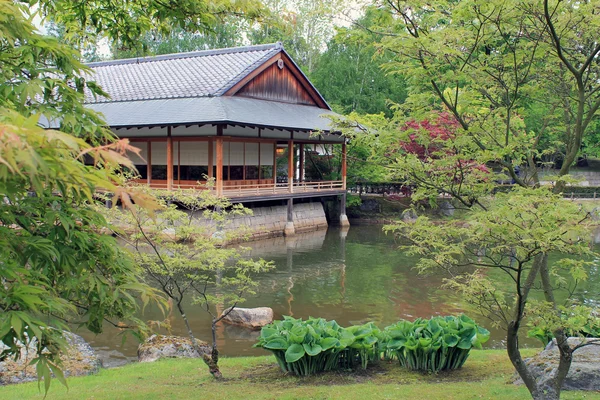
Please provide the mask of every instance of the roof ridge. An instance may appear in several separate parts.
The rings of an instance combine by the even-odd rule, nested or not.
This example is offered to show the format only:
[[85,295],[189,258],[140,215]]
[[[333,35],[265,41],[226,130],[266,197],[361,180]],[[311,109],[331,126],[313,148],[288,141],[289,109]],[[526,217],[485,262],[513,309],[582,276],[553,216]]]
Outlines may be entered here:
[[275,43],[237,47],[232,47],[217,49],[202,50],[187,52],[176,53],[146,57],[141,57],[122,59],[85,63],[89,67],[100,67],[117,65],[132,64],[170,60],[209,56],[215,55],[239,53],[275,49],[279,50],[283,47],[280,41]]

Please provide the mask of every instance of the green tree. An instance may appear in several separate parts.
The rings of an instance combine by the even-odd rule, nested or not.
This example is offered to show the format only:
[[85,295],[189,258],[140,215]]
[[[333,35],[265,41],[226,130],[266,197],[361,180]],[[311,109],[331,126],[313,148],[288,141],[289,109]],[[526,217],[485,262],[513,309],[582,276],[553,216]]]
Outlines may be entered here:
[[390,118],[393,114],[390,104],[402,104],[407,96],[407,86],[404,78],[398,74],[387,74],[380,65],[392,59],[392,53],[378,50],[374,43],[379,39],[378,35],[367,30],[383,17],[380,10],[369,8],[364,16],[357,20],[353,28],[337,28],[337,34],[327,45],[327,50],[319,57],[311,76],[312,81],[332,106],[339,112],[347,114],[354,111],[360,114],[374,114],[383,113]]
[[[136,317],[139,299],[145,304],[158,297],[155,291],[140,281],[140,271],[129,258],[124,257],[116,241],[102,232],[108,225],[102,215],[91,208],[96,190],[100,188],[113,191],[124,204],[131,204],[130,195],[137,204],[148,206],[148,198],[116,187],[114,170],[121,164],[132,167],[123,154],[132,149],[125,141],[94,148],[81,139],[56,131],[46,131],[39,127],[37,116],[25,117],[15,111],[0,107],[0,214],[0,310],[0,341],[6,348],[0,356],[18,358],[21,354],[21,347],[34,348],[37,355],[34,359],[39,379],[44,379],[48,391],[51,371],[63,384],[60,357],[66,346],[62,333],[74,326],[82,326],[95,333],[101,333],[105,321],[143,337],[146,330],[144,323]],[[84,165],[83,159],[86,155],[96,162],[97,167]]]
[[176,28],[167,34],[164,34],[156,31],[148,32],[140,39],[141,46],[134,48],[124,48],[118,44],[113,44],[112,54],[112,58],[118,59],[186,52],[219,48],[234,47],[242,44],[242,30],[243,21],[237,17],[230,17],[221,22],[210,32],[194,32],[186,31],[180,28]]
[[[202,356],[213,376],[218,379],[222,377],[218,364],[219,356],[216,334],[217,324],[239,304],[244,300],[243,296],[254,293],[253,289],[256,285],[252,278],[256,274],[270,270],[274,265],[261,259],[256,261],[242,257],[243,248],[225,247],[228,242],[244,240],[244,229],[230,229],[231,217],[252,213],[240,204],[232,205],[227,199],[217,197],[212,190],[180,190],[170,194],[180,207],[162,200],[160,217],[156,218],[141,207],[123,211],[115,208],[111,211],[109,219],[119,226],[126,226],[123,230],[116,230],[117,235],[127,244],[137,264],[143,268],[149,281],[160,289],[178,311],[185,324],[190,339],[199,354],[203,354],[187,316],[185,305],[190,300],[209,314],[212,320],[212,352]],[[220,315],[219,306],[224,311]]]
[[[450,194],[466,211],[468,223],[457,229],[452,226],[438,227],[422,219],[408,229],[403,225],[395,229],[427,252],[421,264],[424,269],[451,268],[469,263],[480,267],[479,274],[451,283],[479,302],[486,315],[502,322],[507,332],[507,353],[534,398],[558,398],[575,350],[566,340],[567,325],[555,292],[565,283],[557,277],[565,270],[575,282],[585,279],[585,261],[549,263],[548,254],[553,251],[569,254],[588,255],[583,233],[587,221],[585,212],[562,201],[558,195],[570,181],[568,175],[588,128],[597,115],[599,93],[595,89],[598,47],[593,28],[599,23],[594,3],[495,1],[470,0],[461,2],[431,1],[382,1],[377,3],[392,16],[391,22],[373,27],[381,36],[378,46],[396,55],[386,66],[388,71],[409,77],[409,98],[398,109],[395,120],[378,127],[376,134],[363,136],[360,140],[384,150],[375,153],[381,163],[395,169],[397,177],[417,187],[412,200],[428,199],[434,205],[441,193]],[[536,282],[540,285],[551,318],[560,353],[559,366],[547,381],[534,375],[521,356],[518,336],[524,323],[525,314],[532,309],[531,292],[536,290]],[[544,142],[562,146],[565,157],[553,188],[539,188],[538,162],[545,154]],[[505,291],[478,280],[489,268],[507,273],[514,285]],[[499,177],[496,171],[507,175],[521,187],[505,195],[493,195],[494,183]],[[485,305],[487,301],[497,302],[495,312]]]
[[[104,234],[108,223],[93,207],[96,193],[101,190],[113,192],[124,207],[135,205],[152,207],[153,202],[144,195],[122,189],[117,173],[123,166],[133,168],[125,154],[134,150],[125,140],[117,141],[102,119],[83,105],[85,89],[94,94],[104,94],[88,77],[89,70],[78,61],[81,55],[64,43],[86,44],[104,36],[134,46],[139,35],[159,24],[165,31],[176,24],[201,30],[211,26],[220,15],[243,12],[253,15],[259,10],[255,2],[188,1],[178,4],[149,1],[136,2],[80,1],[56,0],[19,2],[0,0],[0,197],[0,251],[1,255],[0,270],[0,340],[7,348],[0,357],[19,357],[21,346],[35,345],[38,376],[49,388],[51,371],[64,383],[60,369],[60,355],[66,347],[61,332],[73,324],[83,326],[100,334],[103,321],[122,322],[142,335],[145,326],[135,316],[140,299],[143,303],[159,298],[154,290],[140,282],[139,270],[121,250],[113,238]],[[30,22],[35,15],[48,16],[65,29],[65,39],[61,41],[40,34]],[[47,126],[49,121],[61,130],[43,130],[39,124]]]
[[317,62],[329,39],[333,36],[334,27],[333,18],[343,10],[344,4],[339,0],[330,1],[318,0],[300,0],[296,1],[284,0],[268,0],[264,2],[269,12],[262,24],[252,27],[248,35],[250,42],[254,44],[270,43],[281,41],[286,49],[307,75],[311,76]]
[[161,1],[145,0],[133,2],[111,2],[104,0],[83,1],[69,0],[29,0],[30,10],[37,10],[36,13],[43,17],[50,17],[58,24],[64,27],[66,34],[65,39],[74,44],[106,37],[110,43],[117,43],[124,49],[140,48],[139,38],[144,36],[148,31],[168,35],[176,26],[186,31],[207,33],[213,31],[215,26],[225,18],[235,15],[241,15],[251,19],[259,17],[263,11],[262,3],[250,0],[181,0],[165,2]]

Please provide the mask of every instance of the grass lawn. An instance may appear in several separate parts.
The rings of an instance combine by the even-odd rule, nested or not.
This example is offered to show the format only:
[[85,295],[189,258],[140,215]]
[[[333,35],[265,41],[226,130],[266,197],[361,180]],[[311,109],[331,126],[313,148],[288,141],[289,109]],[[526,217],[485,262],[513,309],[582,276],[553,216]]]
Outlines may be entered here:
[[[201,360],[181,359],[162,360],[154,363],[132,364],[119,368],[103,370],[97,375],[68,379],[69,391],[56,381],[52,384],[47,399],[213,399],[326,399],[485,399],[528,399],[526,388],[507,383],[514,372],[504,350],[471,351],[470,358],[461,370],[433,375],[414,373],[403,370],[395,363],[383,363],[371,367],[366,371],[329,373],[307,378],[300,378],[283,374],[278,368],[273,357],[223,358],[220,363],[225,380],[219,383],[214,381]],[[44,399],[34,383],[0,387],[0,399]],[[600,393],[580,392],[564,392],[564,399],[600,399]],[[524,350],[526,357],[534,354],[536,350]]]

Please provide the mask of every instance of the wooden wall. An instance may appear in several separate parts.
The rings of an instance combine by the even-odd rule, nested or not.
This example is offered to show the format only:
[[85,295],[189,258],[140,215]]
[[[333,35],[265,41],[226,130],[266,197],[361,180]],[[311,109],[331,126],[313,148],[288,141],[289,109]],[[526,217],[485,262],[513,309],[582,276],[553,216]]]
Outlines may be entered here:
[[276,62],[255,77],[235,94],[237,96],[247,97],[288,103],[297,104],[309,105],[313,106],[317,105],[311,96],[285,64],[281,69]]

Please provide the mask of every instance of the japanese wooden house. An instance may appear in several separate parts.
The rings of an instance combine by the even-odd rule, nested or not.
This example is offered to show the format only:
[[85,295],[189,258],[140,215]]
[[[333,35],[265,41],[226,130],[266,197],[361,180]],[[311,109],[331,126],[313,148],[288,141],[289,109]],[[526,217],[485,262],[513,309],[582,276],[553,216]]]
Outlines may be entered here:
[[[288,208],[292,207],[292,199],[299,198],[341,195],[344,203],[346,190],[346,146],[344,138],[331,130],[328,115],[334,114],[325,100],[279,43],[273,44],[194,52],[92,63],[88,64],[95,72],[93,78],[111,97],[86,97],[86,105],[102,114],[115,133],[122,138],[127,138],[141,150],[141,157],[133,157],[142,182],[156,188],[200,188],[206,176],[214,178],[216,193],[238,202],[288,199]],[[306,151],[333,145],[342,155],[342,172],[340,181],[306,181],[304,172]],[[286,173],[278,172],[277,161],[280,156],[288,157]]]

